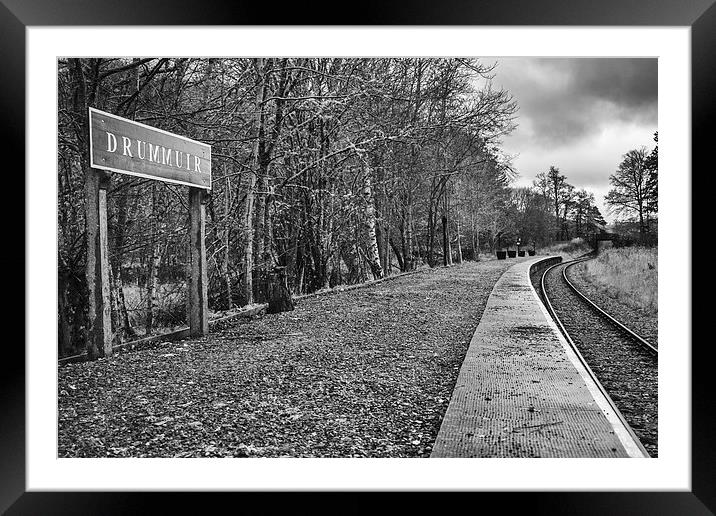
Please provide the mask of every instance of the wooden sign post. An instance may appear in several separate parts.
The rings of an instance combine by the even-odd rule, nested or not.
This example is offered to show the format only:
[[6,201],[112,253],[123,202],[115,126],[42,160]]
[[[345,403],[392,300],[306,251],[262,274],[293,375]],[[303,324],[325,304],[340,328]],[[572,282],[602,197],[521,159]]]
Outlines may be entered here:
[[107,189],[109,182],[109,175],[99,170],[86,179],[86,203],[85,210],[86,220],[87,242],[86,276],[88,288],[88,307],[89,325],[87,329],[87,351],[90,359],[96,359],[111,354],[112,348],[111,316],[110,307],[108,247],[107,240],[107,212],[106,207]]
[[191,336],[208,335],[208,286],[205,241],[205,202],[206,196],[203,189],[191,187],[189,193],[190,226],[189,230],[190,236],[188,286],[188,316]]
[[211,147],[203,143],[89,107],[90,165],[95,172],[86,181],[87,261],[86,271],[89,294],[89,326],[87,334],[87,351],[90,359],[112,355],[112,345],[107,227],[107,191],[110,171],[189,186],[189,252],[187,312],[191,336],[208,335],[208,298],[205,241],[205,213],[206,191],[211,189]]

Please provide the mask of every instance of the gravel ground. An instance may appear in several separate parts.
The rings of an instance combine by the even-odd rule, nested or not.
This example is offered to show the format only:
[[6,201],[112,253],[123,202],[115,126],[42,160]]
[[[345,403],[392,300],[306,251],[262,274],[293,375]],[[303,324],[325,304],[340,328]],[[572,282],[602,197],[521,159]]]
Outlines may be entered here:
[[584,268],[583,264],[578,264],[567,270],[568,279],[584,294],[604,310],[629,328],[658,348],[658,314],[652,314],[634,307],[629,306],[608,295],[605,290],[599,288],[587,280],[584,276]]
[[59,457],[238,457],[245,456],[334,457],[429,457],[467,348],[496,280],[516,259],[502,261],[492,260],[433,270],[354,290],[300,300],[293,312],[265,316],[220,330],[205,338],[163,344],[93,362],[64,365],[58,369],[59,435]]
[[658,457],[658,367],[656,358],[626,337],[610,323],[598,315],[566,285],[562,277],[563,266],[553,268],[546,278],[546,288],[554,309],[582,355],[651,456]]

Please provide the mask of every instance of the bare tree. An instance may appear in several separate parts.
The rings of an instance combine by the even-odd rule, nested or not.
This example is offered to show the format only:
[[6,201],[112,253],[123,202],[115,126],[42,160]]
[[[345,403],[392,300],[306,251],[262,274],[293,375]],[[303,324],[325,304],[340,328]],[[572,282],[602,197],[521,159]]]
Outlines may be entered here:
[[613,187],[604,198],[615,214],[637,217],[640,237],[643,241],[648,230],[647,217],[648,200],[653,196],[654,184],[649,181],[649,172],[646,165],[647,159],[647,151],[645,147],[626,152],[616,172],[610,176],[610,183]]

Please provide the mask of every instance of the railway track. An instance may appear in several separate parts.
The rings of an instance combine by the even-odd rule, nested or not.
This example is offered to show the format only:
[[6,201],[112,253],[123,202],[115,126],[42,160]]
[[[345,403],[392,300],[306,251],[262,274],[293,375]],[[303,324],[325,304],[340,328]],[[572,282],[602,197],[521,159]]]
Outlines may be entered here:
[[631,430],[648,455],[656,457],[658,453],[658,348],[610,315],[576,288],[567,276],[567,268],[589,258],[584,257],[573,261],[556,264],[546,269],[540,278],[539,291],[548,311],[598,387],[605,393],[615,412]]
[[573,261],[565,265],[562,270],[563,279],[574,292],[597,312],[607,320],[620,329],[637,343],[642,346],[656,356],[658,355],[658,348],[647,340],[625,325],[601,308],[577,288],[569,279],[567,273],[568,269],[580,262],[585,261],[592,258],[585,258]]

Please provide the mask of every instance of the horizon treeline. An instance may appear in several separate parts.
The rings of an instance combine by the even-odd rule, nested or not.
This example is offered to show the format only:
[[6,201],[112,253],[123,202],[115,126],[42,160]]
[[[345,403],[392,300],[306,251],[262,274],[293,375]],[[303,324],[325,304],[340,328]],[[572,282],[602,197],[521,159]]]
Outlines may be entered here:
[[[579,236],[590,237],[605,224],[590,192],[574,189],[556,167],[538,174],[533,187],[511,187],[516,174],[501,146],[501,139],[515,129],[518,106],[509,93],[491,85],[498,64],[475,59],[373,58],[92,58],[58,60],[58,315],[61,355],[83,350],[86,306],[84,187],[90,173],[87,111],[90,106],[212,145],[212,189],[206,203],[206,234],[210,310],[221,311],[264,301],[269,274],[278,268],[290,291],[297,295],[428,266],[446,265],[493,252],[499,246],[542,246]],[[116,342],[185,322],[182,292],[187,256],[188,187],[114,173],[107,193],[112,322]],[[170,310],[161,306],[161,297],[173,293],[178,301]]]

